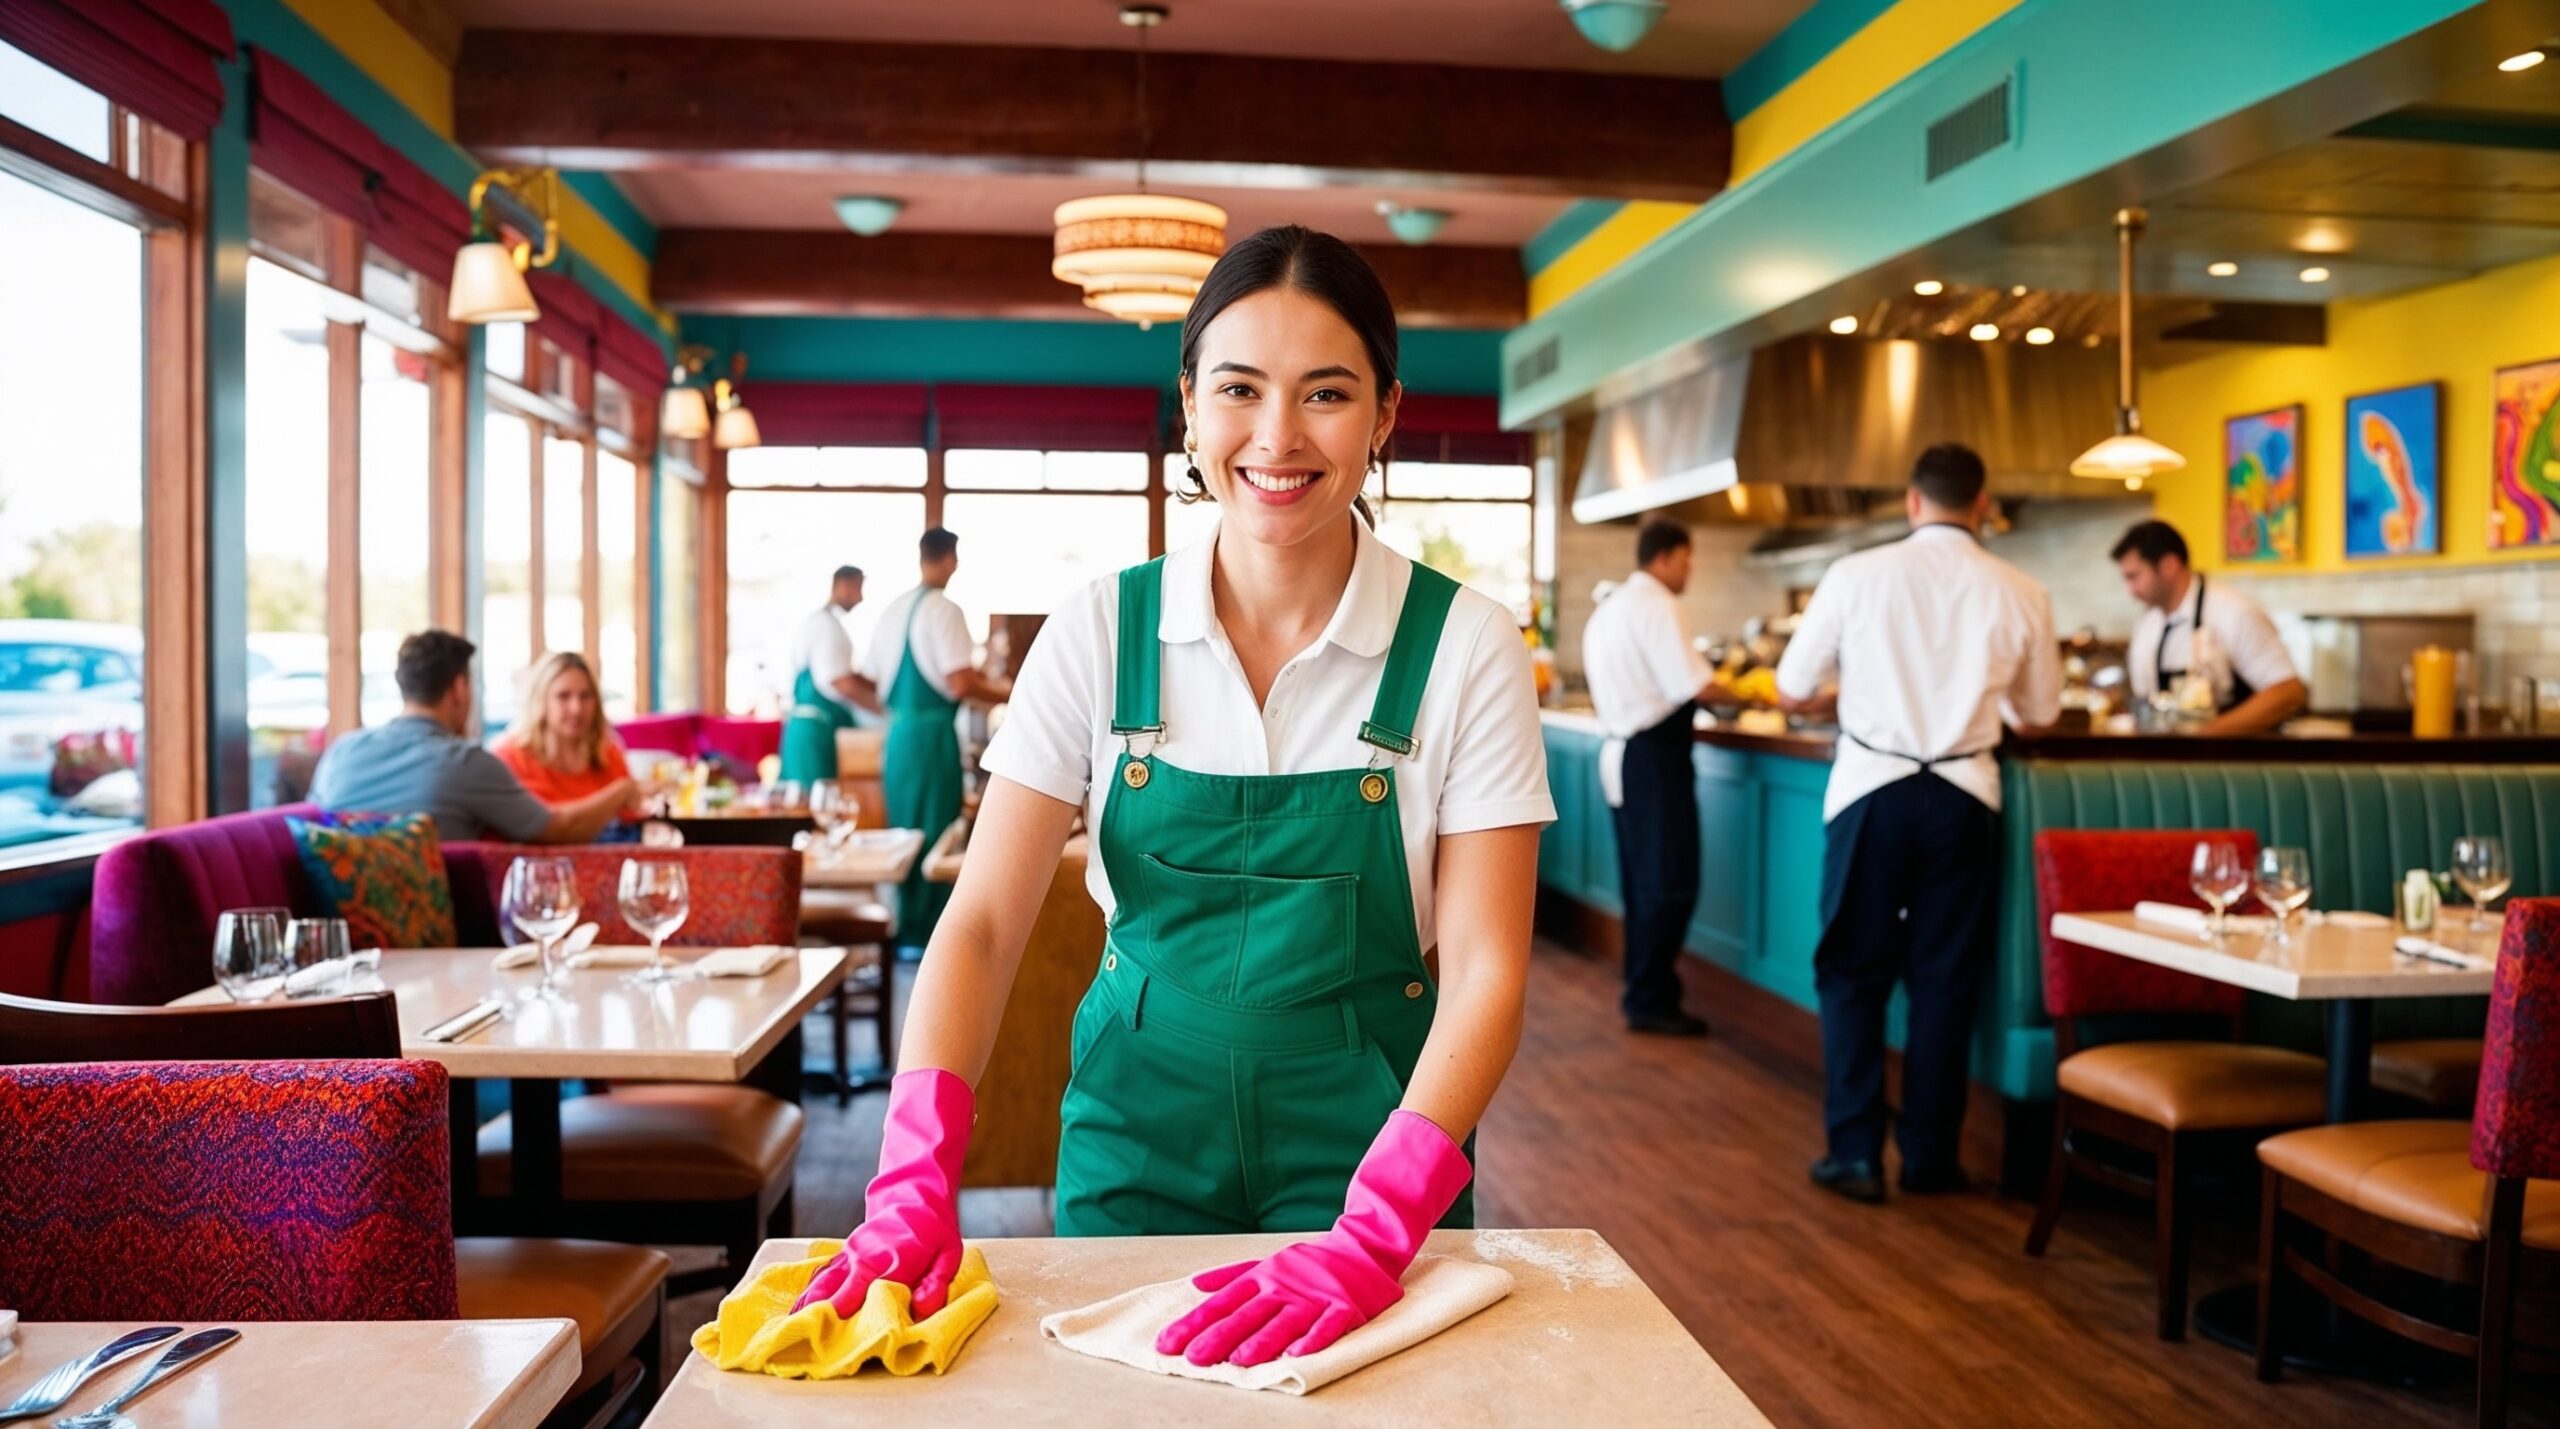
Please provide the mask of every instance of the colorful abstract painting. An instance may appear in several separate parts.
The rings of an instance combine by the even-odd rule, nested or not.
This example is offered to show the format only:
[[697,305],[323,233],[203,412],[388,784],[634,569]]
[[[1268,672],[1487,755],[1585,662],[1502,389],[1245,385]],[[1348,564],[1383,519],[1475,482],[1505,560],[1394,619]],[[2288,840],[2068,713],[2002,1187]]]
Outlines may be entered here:
[[2300,556],[2303,407],[2297,405],[2225,420],[2226,556],[2233,562],[2290,562]]
[[2560,544],[2560,358],[2501,370],[2496,373],[2492,481],[2489,515],[2489,544],[2494,548]]
[[2349,558],[2434,554],[2441,552],[2441,499],[2440,387],[2429,383],[2348,398],[2345,409],[2345,542]]

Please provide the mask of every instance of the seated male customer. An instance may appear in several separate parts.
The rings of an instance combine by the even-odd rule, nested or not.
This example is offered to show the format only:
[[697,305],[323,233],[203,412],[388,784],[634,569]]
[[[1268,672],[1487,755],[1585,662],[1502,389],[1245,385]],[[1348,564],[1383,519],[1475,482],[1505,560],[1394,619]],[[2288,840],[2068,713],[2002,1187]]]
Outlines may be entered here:
[[502,839],[521,843],[590,843],[634,797],[631,780],[621,778],[573,802],[549,807],[532,795],[496,755],[467,738],[477,698],[470,669],[476,646],[456,634],[432,629],[408,637],[399,649],[396,677],[404,702],[403,714],[376,728],[354,731],[332,742],[315,770],[311,800],[331,811],[386,813],[429,812],[444,840]]

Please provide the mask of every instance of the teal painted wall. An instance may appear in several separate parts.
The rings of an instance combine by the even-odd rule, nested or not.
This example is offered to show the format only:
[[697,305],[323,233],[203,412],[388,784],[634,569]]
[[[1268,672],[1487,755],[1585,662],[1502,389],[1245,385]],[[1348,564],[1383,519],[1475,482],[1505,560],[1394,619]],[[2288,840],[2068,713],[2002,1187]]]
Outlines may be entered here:
[[[1179,329],[1168,324],[1143,332],[1131,324],[1080,321],[912,320],[796,317],[686,318],[684,339],[749,354],[751,380],[1014,383],[1036,385],[1172,385],[1178,363]],[[1498,354],[1502,335],[1497,331],[1417,329],[1400,334],[1402,378],[1409,391],[1453,395],[1491,395],[1499,391]]]
[[[1560,357],[1553,374],[1525,387],[1505,387],[1502,420],[1524,426],[1628,368],[1785,308],[1909,252],[2289,90],[2483,2],[2478,0],[2147,0],[2141,4],[2029,0],[1830,130],[1703,207],[1635,257],[1506,338],[1503,365],[1552,339]],[[2023,119],[2017,143],[1931,184],[1925,181],[1922,147],[1927,123],[2010,75],[2020,75]]]

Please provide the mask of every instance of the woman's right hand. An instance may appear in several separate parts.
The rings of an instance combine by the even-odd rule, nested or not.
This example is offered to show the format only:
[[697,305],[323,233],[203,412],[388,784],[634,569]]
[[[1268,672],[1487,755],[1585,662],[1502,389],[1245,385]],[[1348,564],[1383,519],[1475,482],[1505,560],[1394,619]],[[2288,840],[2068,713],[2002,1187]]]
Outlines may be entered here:
[[960,1077],[939,1068],[918,1068],[892,1079],[879,1170],[866,1192],[866,1219],[847,1237],[843,1250],[818,1273],[794,1305],[794,1311],[824,1300],[848,1320],[860,1311],[874,1282],[884,1279],[910,1287],[910,1317],[919,1322],[942,1309],[963,1253],[955,1199],[974,1115],[974,1093]]

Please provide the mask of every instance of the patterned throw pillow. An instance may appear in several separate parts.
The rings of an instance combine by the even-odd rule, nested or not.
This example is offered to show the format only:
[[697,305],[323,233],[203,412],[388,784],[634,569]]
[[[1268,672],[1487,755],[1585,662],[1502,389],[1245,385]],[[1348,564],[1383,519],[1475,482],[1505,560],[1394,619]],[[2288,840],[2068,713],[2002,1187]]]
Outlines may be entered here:
[[450,886],[435,824],[431,815],[323,814],[316,819],[286,818],[303,865],[324,905],[348,923],[350,945],[357,948],[432,948],[453,946],[456,930]]

